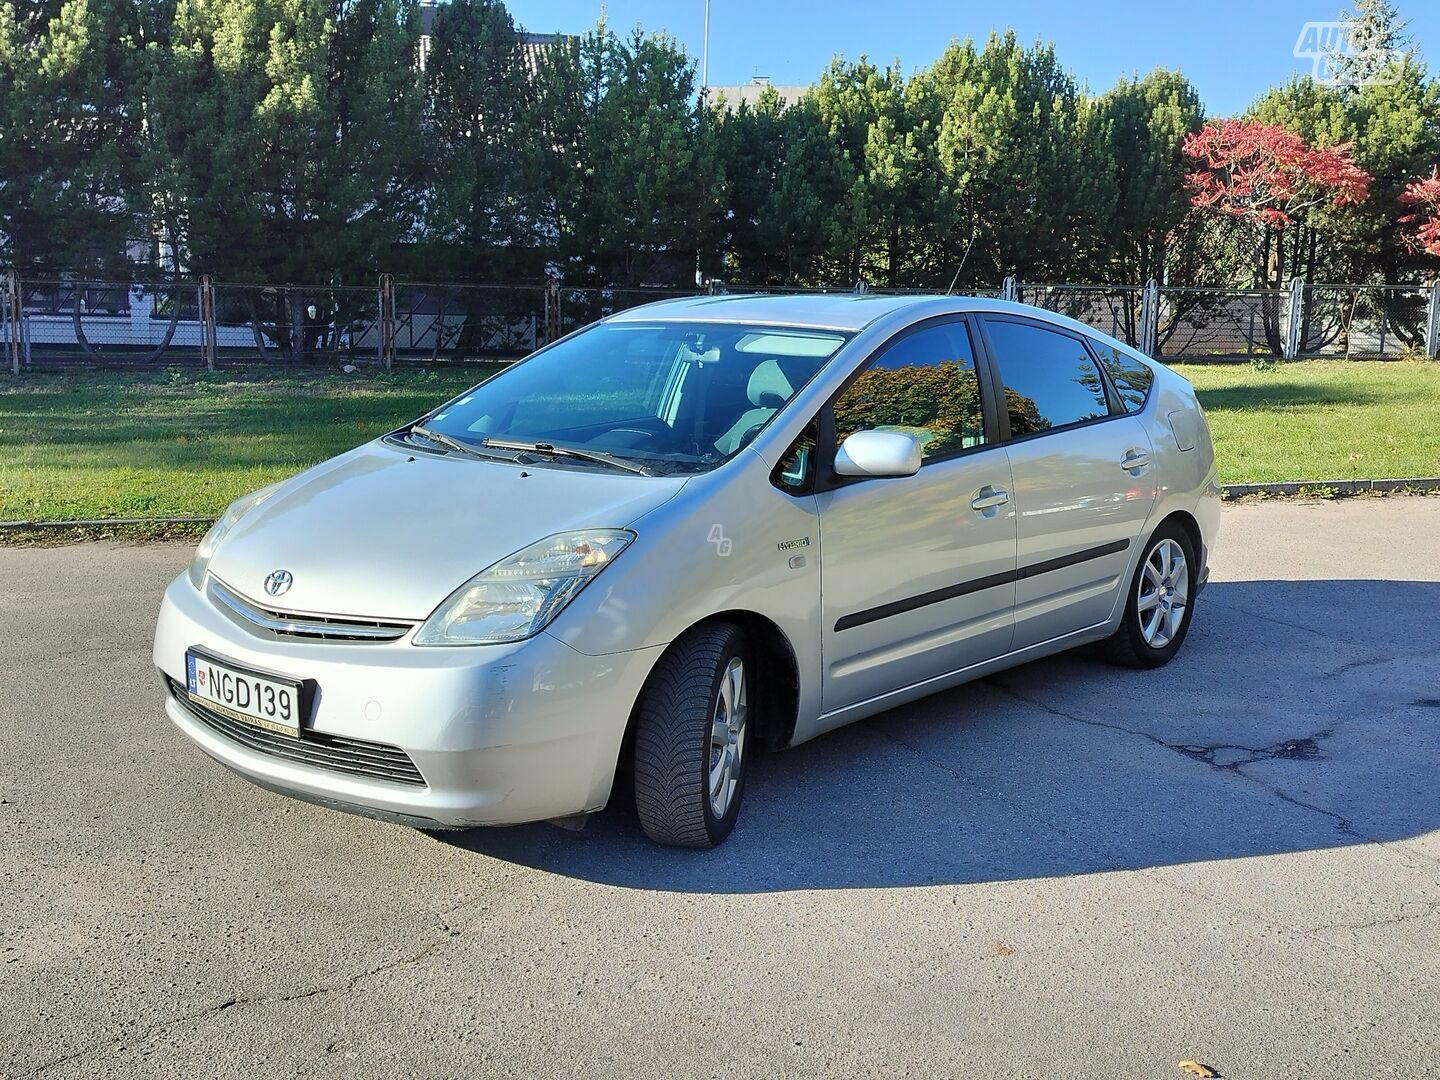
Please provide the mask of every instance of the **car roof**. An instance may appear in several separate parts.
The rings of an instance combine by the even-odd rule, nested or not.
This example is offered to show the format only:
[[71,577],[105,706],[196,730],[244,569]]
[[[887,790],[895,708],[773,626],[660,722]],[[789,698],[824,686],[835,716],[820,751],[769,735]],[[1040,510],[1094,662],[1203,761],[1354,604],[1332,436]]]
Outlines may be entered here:
[[938,294],[824,293],[796,294],[735,294],[692,296],[661,301],[621,311],[609,317],[608,322],[681,321],[765,325],[856,332],[887,316],[910,314],[916,319],[963,312],[985,312],[1023,315],[1107,340],[1110,336],[1065,315],[1029,305],[985,297]]
[[908,308],[934,308],[937,301],[950,300],[954,311],[977,310],[994,304],[971,297],[945,297],[939,294],[893,295],[870,293],[807,293],[803,294],[739,294],[709,295],[672,299],[625,310],[614,315],[607,321],[620,322],[663,320],[743,323],[827,329],[851,332],[858,331],[880,318]]
[[1075,318],[1045,308],[991,297],[962,296],[934,293],[897,295],[877,293],[798,293],[794,294],[729,294],[686,297],[660,301],[624,310],[607,318],[604,322],[702,322],[818,329],[855,333],[890,315],[890,328],[932,317],[969,312],[1016,315],[1053,325],[1110,346],[1151,365],[1160,363],[1127,343]]

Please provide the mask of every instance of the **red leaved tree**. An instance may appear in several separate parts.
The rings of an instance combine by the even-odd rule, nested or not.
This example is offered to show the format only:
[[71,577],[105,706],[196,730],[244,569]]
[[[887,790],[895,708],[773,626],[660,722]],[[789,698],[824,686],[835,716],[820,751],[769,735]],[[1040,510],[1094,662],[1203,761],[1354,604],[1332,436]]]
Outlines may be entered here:
[[[1312,266],[1318,233],[1308,220],[1312,211],[1338,209],[1365,199],[1371,176],[1352,161],[1349,143],[1328,147],[1311,147],[1298,135],[1278,125],[1239,120],[1224,120],[1189,135],[1182,145],[1182,153],[1198,167],[1186,174],[1193,208],[1200,213],[1212,211],[1256,227],[1253,267],[1256,286],[1274,290],[1283,288],[1288,269],[1287,232],[1302,232],[1292,246],[1303,253],[1307,232]],[[1266,335],[1273,350],[1280,351],[1278,305],[1265,304],[1263,308]]]
[[1433,167],[1430,176],[1411,182],[1399,197],[1399,202],[1404,206],[1413,208],[1412,212],[1398,218],[1409,249],[1440,257],[1440,168]]
[[1326,148],[1310,148],[1301,137],[1280,126],[1251,121],[1225,120],[1187,136],[1182,146],[1183,154],[1200,166],[1185,176],[1191,190],[1191,205],[1198,209],[1213,209],[1260,226],[1267,233],[1281,233],[1316,208],[1338,208],[1361,201],[1366,196],[1371,176],[1351,160],[1349,143]]

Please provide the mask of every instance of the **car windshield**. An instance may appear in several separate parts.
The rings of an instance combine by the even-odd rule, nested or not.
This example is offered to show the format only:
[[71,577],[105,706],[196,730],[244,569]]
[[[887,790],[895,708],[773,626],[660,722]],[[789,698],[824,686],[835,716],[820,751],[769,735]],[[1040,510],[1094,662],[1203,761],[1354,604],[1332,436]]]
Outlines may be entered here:
[[508,454],[530,450],[581,468],[631,463],[650,473],[707,471],[741,450],[835,354],[848,337],[836,332],[792,328],[656,321],[603,323],[563,341],[506,370],[455,399],[424,420],[418,436],[482,451],[498,449]]

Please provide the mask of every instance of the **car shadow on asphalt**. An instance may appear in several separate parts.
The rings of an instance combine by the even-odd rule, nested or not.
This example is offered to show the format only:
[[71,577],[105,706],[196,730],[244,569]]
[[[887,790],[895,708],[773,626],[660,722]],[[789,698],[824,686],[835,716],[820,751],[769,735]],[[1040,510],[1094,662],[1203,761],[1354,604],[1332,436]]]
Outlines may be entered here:
[[1059,876],[1288,853],[1420,836],[1440,827],[1434,779],[1440,769],[1440,582],[1266,580],[1212,584],[1202,597],[1187,645],[1172,665],[1149,673],[1113,668],[1088,649],[1039,661],[885,713],[785,752],[754,759],[740,822],[726,845],[707,853],[660,848],[645,838],[624,785],[580,833],[543,825],[429,834],[478,855],[621,887],[709,893],[954,884]]

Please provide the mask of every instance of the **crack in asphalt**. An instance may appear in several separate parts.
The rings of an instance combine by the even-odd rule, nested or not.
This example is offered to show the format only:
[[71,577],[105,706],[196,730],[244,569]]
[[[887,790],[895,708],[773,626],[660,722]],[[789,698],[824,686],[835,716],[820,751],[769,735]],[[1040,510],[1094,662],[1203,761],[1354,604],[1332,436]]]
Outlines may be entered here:
[[[1333,733],[1328,728],[1307,739],[1285,740],[1270,747],[1254,748],[1222,744],[1212,747],[1170,743],[1151,733],[1104,721],[1081,717],[1033,699],[992,677],[984,680],[1009,696],[1060,718],[1145,739],[1153,744],[1201,762],[1218,771],[1232,773],[1278,799],[1331,820],[1342,833],[1355,840],[1391,853],[1391,844],[1359,832],[1345,816],[1289,795],[1242,771],[1240,765],[1276,758],[1319,757],[1318,745],[1312,753],[1308,745]],[[1279,931],[1316,939],[1330,947],[1372,964],[1379,971],[1392,974],[1380,959],[1340,942],[1331,941],[1321,936],[1326,930],[1347,929],[1346,924],[1327,924],[1317,927],[1278,922],[1264,912],[1186,887],[1168,876],[1164,867],[1135,868],[1134,872],[1189,897],[1202,899]],[[1125,869],[1123,861],[1117,861],[1110,852],[1072,835],[1059,825],[987,788],[993,797],[1121,869]],[[938,769],[969,783],[976,781],[884,728],[866,722],[865,726],[899,744]],[[1435,902],[1427,912],[1378,919],[1354,926],[1359,929],[1425,918],[1440,910],[1440,902]],[[1239,749],[1256,756],[1246,761],[1221,764],[1208,759],[1205,754],[1223,748]],[[1414,870],[1415,866],[1402,857],[1398,861]]]
[[96,1053],[119,1046],[149,1042],[162,1033],[218,1014],[234,1007],[265,1004],[283,1004],[332,993],[353,991],[360,983],[386,972],[422,962],[451,942],[463,936],[470,928],[470,923],[458,929],[452,928],[447,921],[448,916],[468,905],[468,901],[436,914],[442,935],[416,951],[347,976],[342,980],[284,994],[245,996],[228,999],[183,1015],[147,1025],[139,1034],[97,1042],[41,1064],[24,1073],[18,1074],[18,1080],[29,1080],[64,1065]]
[[[1254,748],[1238,744],[1225,743],[1207,744],[1160,744],[1222,770],[1237,771],[1243,766],[1260,761],[1277,759],[1308,760],[1324,756],[1317,741],[1333,735],[1333,729],[1325,729],[1307,737],[1285,740],[1267,747]],[[1222,762],[1216,760],[1216,755],[1222,751],[1239,751],[1251,756],[1232,761]]]
[[[1025,695],[993,676],[984,680],[1011,697],[1057,717],[1089,726],[1098,727],[1143,738],[1155,745],[1197,760],[1218,771],[1230,773],[1261,789],[1269,795],[1294,807],[1330,819],[1338,831],[1357,842],[1377,846],[1412,870],[1440,862],[1440,858],[1414,849],[1404,840],[1389,840],[1363,832],[1345,815],[1296,796],[1245,771],[1244,766],[1275,759],[1309,760],[1324,756],[1317,741],[1333,735],[1333,728],[1321,729],[1306,737],[1284,740],[1268,747],[1256,748],[1224,743],[1211,745],[1171,743],[1150,732],[1096,719],[1081,717]],[[1243,751],[1253,756],[1234,762],[1220,762],[1213,760],[1215,754],[1226,749]]]
[[885,726],[876,724],[873,720],[865,720],[858,725],[875,734],[900,746],[924,762],[965,783],[975,785],[1016,813],[1024,815],[1072,843],[1105,861],[1108,870],[1125,870],[1123,864],[1116,862],[1110,852],[1068,831],[1060,825],[1034,813],[1008,797],[1002,792],[981,783],[974,777],[966,775],[947,762],[934,757],[921,748],[896,734]]
[[1416,656],[1424,656],[1429,654],[1423,652],[1414,654],[1395,654],[1384,656],[1375,656],[1347,662],[1333,670],[1322,674],[1322,678],[1335,678],[1354,670],[1367,667],[1379,666]]
[[[1377,848],[1413,871],[1421,868],[1405,856],[1410,855],[1432,864],[1438,861],[1427,854],[1362,832],[1345,815],[1299,798],[1244,771],[1243,766],[1276,758],[1311,759],[1323,756],[1317,741],[1333,734],[1333,729],[1323,729],[1306,738],[1286,740],[1268,747],[1252,748],[1230,744],[1207,746],[1171,743],[1149,732],[1104,721],[1081,717],[1027,696],[992,676],[985,681],[1017,700],[1063,719],[1143,738],[1156,745],[1201,762],[1211,768],[1237,776],[1283,802],[1332,820],[1339,832],[1354,840]],[[1254,756],[1234,762],[1222,763],[1213,760],[1214,753],[1222,749],[1241,750]],[[1384,918],[1357,925],[1359,929],[1434,915],[1434,910],[1418,914]],[[1343,929],[1346,925],[1337,923],[1313,928],[1283,924],[1279,925],[1299,934],[1311,934],[1328,929]],[[1244,908],[1232,908],[1245,911],[1270,925],[1276,925],[1259,912]],[[1368,960],[1383,968],[1374,958],[1366,956]],[[1178,883],[1167,882],[1179,889]],[[1200,895],[1184,889],[1190,895]]]
[[[1325,939],[1316,929],[1277,921],[1262,911],[1219,898],[1211,893],[1191,889],[1169,877],[1165,866],[1132,868],[1105,849],[1072,834],[1060,825],[1007,798],[1001,793],[978,782],[974,777],[966,776],[947,762],[933,757],[919,747],[871,721],[863,721],[861,726],[902,747],[924,762],[960,780],[981,787],[992,797],[1024,816],[1097,856],[1106,864],[1096,868],[1095,872],[1132,872],[1186,897],[1209,903],[1241,917],[1247,917],[1273,930],[1300,938],[1313,938],[1329,948],[1368,963],[1386,976],[1394,976],[1389,967],[1372,955],[1344,943]],[[1095,720],[1095,725],[1150,739],[1160,745],[1169,745],[1148,734]],[[1030,701],[1004,687],[999,687],[1021,700],[1068,719],[1083,723],[1090,722]]]
[[1440,914],[1440,900],[1436,901],[1412,901],[1405,903],[1405,907],[1419,906],[1425,909],[1405,914],[1355,922],[1338,922],[1326,923],[1310,928],[1313,933],[1334,930],[1345,930],[1362,931],[1435,917]]
[[1329,641],[1344,642],[1346,639],[1327,634],[1310,626],[1289,622],[1271,615],[1253,611],[1241,606],[1211,599],[1206,599],[1208,604],[1233,612],[1247,618],[1263,620],[1274,624],[1301,631],[1317,636]]
[[[1304,738],[1284,740],[1269,747],[1255,748],[1225,743],[1210,745],[1171,743],[1150,732],[1114,723],[1079,716],[1025,695],[1009,685],[991,676],[987,682],[1017,700],[1055,716],[1089,726],[1098,727],[1143,738],[1155,745],[1201,762],[1211,768],[1238,776],[1278,799],[1331,820],[1339,831],[1355,840],[1367,843],[1384,844],[1384,840],[1361,833],[1346,816],[1291,795],[1243,771],[1243,765],[1278,758],[1313,758],[1321,755],[1317,741],[1333,733],[1331,729],[1324,729]],[[1214,755],[1224,749],[1239,750],[1251,754],[1250,758],[1225,763],[1214,761]]]

